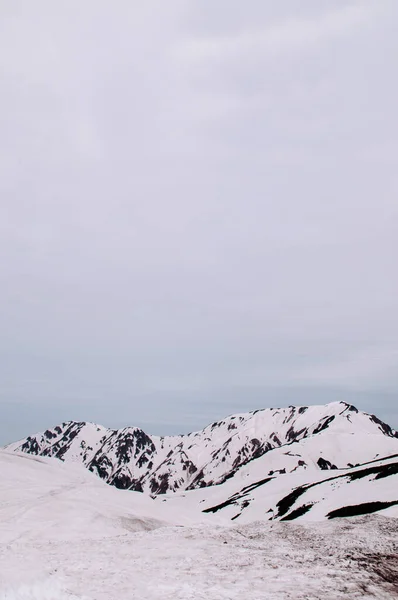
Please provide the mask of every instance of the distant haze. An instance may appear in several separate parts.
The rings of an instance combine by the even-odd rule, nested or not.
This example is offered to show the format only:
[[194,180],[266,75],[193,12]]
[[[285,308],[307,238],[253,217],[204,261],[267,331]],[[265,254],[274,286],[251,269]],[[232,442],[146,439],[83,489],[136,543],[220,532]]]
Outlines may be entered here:
[[213,1],[203,0],[94,1],[3,0],[0,15],[0,445],[68,419],[96,421],[110,427],[138,424],[153,433],[177,433],[199,428],[229,413],[266,407],[345,400],[374,413],[398,428],[398,36],[398,3],[394,0],[287,0]]

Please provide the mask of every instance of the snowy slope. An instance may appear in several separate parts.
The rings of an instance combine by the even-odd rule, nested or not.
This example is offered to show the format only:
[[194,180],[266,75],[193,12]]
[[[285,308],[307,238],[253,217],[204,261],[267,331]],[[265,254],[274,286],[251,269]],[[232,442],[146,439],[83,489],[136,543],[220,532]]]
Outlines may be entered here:
[[208,513],[216,514],[224,520],[229,519],[241,523],[248,523],[258,520],[309,520],[318,521],[339,517],[363,515],[387,510],[389,515],[398,517],[398,455],[378,461],[374,461],[352,469],[317,472],[299,472],[256,479],[254,472],[243,487],[241,481],[232,481],[217,487],[166,497],[168,505],[180,509],[185,505],[192,510],[194,506]]
[[[119,488],[161,494],[171,491],[195,489],[222,483],[235,474],[241,466],[268,454],[271,450],[306,439],[315,440],[314,448],[320,448],[318,455],[312,453],[310,463],[317,469],[327,468],[328,464],[318,460],[323,458],[335,466],[343,468],[370,460],[381,454],[386,455],[398,452],[398,434],[374,416],[366,414],[347,404],[338,402],[322,406],[300,407],[290,407],[282,409],[267,409],[234,415],[210,425],[203,430],[186,435],[163,437],[151,436],[138,428],[126,428],[114,431],[91,423],[68,422],[10,445],[8,449],[37,455],[57,457],[67,462],[79,462],[111,484]],[[349,442],[352,434],[369,436],[368,443],[361,445]],[[278,468],[285,469],[283,461]]]
[[66,464],[54,459],[0,451],[0,473],[1,481],[0,504],[0,532],[2,541],[8,543],[16,541],[23,531],[24,539],[70,539],[120,534],[130,531],[148,530],[168,524],[188,524],[194,522],[169,506],[158,506],[152,498],[137,492],[122,491],[108,485],[80,465]]
[[[397,549],[398,520],[374,515],[365,518],[335,519],[319,522],[255,522],[246,525],[233,522],[226,527],[217,521],[217,514],[202,515],[196,523],[169,505],[165,496],[152,499],[147,495],[124,491],[107,485],[81,466],[64,463],[58,460],[0,451],[0,600],[205,600],[289,600],[390,599],[398,597],[396,554]],[[185,492],[187,498],[199,493],[210,492],[209,488]],[[331,471],[318,471],[321,476],[333,475]]]

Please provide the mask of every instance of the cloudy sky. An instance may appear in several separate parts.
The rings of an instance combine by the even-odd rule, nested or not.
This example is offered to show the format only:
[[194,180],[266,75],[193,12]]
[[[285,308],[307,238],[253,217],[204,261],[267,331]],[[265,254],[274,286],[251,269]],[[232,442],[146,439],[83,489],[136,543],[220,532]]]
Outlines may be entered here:
[[202,427],[211,420],[238,411],[270,406],[346,400],[375,413],[398,428],[398,79],[398,2],[394,0],[284,0],[236,0],[60,1],[0,0],[0,442],[10,441],[67,419],[86,419],[110,426],[139,425],[154,433],[176,433]]

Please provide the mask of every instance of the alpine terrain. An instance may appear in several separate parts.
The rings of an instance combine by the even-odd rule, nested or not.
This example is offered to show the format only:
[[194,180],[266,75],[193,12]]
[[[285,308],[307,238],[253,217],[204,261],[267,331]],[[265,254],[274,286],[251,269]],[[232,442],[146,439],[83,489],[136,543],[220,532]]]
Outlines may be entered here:
[[398,597],[398,433],[379,419],[342,402],[321,406],[261,410],[231,416],[186,436],[154,437],[135,427],[112,430],[90,423],[68,422],[0,449],[0,600],[71,600],[150,599],[268,600],[364,598],[385,600]]
[[[264,473],[270,476],[276,455],[287,457],[279,460],[274,472],[292,472],[313,467],[322,470],[347,468],[398,452],[398,433],[373,415],[368,415],[345,403],[339,402],[323,406],[272,408],[230,416],[208,426],[203,430],[185,435],[162,437],[152,436],[137,427],[128,427],[115,431],[92,423],[70,421],[10,445],[7,449],[42,456],[49,456],[68,462],[79,462],[110,484],[119,488],[156,494],[207,487],[222,483],[235,475],[241,467],[256,459],[267,456],[263,461]],[[269,471],[265,470],[268,462],[271,466]]]

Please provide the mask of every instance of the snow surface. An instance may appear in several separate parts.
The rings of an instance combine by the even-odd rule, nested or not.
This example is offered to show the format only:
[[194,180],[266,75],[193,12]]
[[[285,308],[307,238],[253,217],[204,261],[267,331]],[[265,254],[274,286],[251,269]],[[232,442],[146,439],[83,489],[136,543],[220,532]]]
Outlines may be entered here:
[[[174,507],[167,497],[152,499],[146,495],[117,489],[106,484],[81,466],[52,459],[0,451],[0,600],[202,600],[255,600],[378,599],[383,600],[398,598],[398,519],[377,515],[357,518],[310,522],[255,521],[247,524],[237,524],[213,514],[204,515],[188,500],[184,512],[181,504]],[[206,489],[184,493],[188,498]],[[336,471],[326,471],[322,477],[335,475]]]

